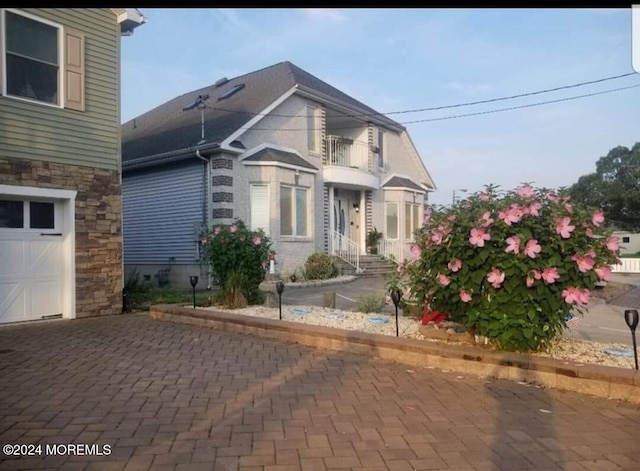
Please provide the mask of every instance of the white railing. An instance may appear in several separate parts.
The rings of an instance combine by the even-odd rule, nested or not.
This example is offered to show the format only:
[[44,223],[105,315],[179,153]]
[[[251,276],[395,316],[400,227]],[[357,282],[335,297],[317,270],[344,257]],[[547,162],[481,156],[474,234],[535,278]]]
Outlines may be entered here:
[[327,155],[326,165],[356,168],[367,171],[368,165],[369,154],[367,145],[360,142],[338,136],[328,135],[325,139],[326,143]]
[[330,245],[329,249],[331,254],[337,256],[346,262],[355,267],[358,273],[360,270],[359,262],[360,256],[360,247],[355,242],[336,231],[331,231],[330,241]]
[[617,273],[640,273],[640,258],[621,258],[621,264],[612,265],[612,272]]
[[378,246],[378,253],[383,256],[383,257],[393,261],[398,264],[402,263],[404,260],[413,258],[410,249],[413,242],[407,242],[403,244],[397,240],[385,240],[387,239],[379,241]]

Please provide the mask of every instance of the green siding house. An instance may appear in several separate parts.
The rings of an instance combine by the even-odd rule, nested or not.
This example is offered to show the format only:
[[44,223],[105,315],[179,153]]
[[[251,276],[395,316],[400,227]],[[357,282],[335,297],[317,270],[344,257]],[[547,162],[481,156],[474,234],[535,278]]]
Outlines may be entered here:
[[138,10],[98,8],[80,9],[0,9],[0,324],[60,316],[70,318],[115,314],[122,310],[121,176],[120,171],[120,40],[146,21]]

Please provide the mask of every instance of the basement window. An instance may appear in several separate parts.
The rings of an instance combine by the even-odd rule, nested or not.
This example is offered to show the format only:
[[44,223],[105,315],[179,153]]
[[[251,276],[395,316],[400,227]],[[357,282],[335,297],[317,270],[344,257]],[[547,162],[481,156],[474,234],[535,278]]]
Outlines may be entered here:
[[230,89],[223,93],[218,99],[218,101],[226,99],[230,97],[245,87],[245,84],[241,83],[234,86]]

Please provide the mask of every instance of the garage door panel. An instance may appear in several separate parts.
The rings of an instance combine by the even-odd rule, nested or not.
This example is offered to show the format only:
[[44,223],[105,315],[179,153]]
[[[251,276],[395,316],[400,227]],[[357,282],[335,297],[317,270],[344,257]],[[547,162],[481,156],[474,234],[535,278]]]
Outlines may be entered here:
[[39,240],[28,243],[28,251],[29,255],[26,268],[28,272],[37,276],[44,276],[59,277],[60,273],[60,268],[62,261],[62,253],[59,240],[53,241],[48,240],[42,241]]
[[20,320],[25,320],[25,314],[27,311],[27,294],[20,284],[16,283],[0,283],[0,323],[22,321]]
[[56,279],[51,281],[40,281],[27,289],[31,291],[30,300],[31,298],[31,312],[34,318],[40,318],[43,316],[47,316],[61,314],[62,308],[61,283]]
[[0,277],[12,274],[22,274],[24,271],[24,254],[25,242],[21,241],[0,241]]

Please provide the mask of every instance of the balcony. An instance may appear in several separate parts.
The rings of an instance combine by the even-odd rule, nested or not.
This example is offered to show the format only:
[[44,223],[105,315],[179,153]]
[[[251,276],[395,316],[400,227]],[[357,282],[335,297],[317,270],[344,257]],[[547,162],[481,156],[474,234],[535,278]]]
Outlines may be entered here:
[[379,189],[379,177],[373,173],[369,171],[369,150],[367,144],[340,136],[328,135],[325,139],[327,157],[323,170],[324,182],[340,184],[341,187],[357,189]]

